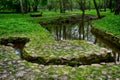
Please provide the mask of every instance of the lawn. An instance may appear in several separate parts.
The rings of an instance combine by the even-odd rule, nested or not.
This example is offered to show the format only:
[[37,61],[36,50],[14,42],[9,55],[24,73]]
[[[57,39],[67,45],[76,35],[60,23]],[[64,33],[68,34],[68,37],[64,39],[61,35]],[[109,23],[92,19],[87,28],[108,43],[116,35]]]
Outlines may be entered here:
[[96,20],[93,22],[93,26],[97,27],[108,32],[109,33],[116,35],[114,36],[119,36],[120,38],[120,21],[119,23],[120,19],[120,15],[115,15],[112,13],[109,14],[105,16],[107,17],[101,18],[103,19]]

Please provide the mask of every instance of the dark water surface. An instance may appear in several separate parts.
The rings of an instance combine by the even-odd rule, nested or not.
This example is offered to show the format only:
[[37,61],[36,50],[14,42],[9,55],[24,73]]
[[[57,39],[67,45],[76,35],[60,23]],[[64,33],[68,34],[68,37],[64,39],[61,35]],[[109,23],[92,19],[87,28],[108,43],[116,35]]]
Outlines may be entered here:
[[43,27],[46,28],[49,32],[50,30],[50,32],[56,40],[87,40],[91,42],[94,42],[95,41],[95,37],[92,35],[91,31],[91,27],[90,22],[86,22],[83,27],[82,25],[81,27],[81,23],[71,24],[63,24],[59,25],[61,24],[58,25],[56,24],[53,25],[51,24]]

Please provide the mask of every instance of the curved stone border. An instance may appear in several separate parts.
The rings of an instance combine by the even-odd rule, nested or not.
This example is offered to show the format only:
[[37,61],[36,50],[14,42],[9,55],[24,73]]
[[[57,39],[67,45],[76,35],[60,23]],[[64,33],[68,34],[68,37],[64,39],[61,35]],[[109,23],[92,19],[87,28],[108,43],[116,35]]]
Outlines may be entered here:
[[22,53],[26,43],[30,41],[30,39],[26,37],[11,37],[7,38],[1,38],[0,41],[0,45],[10,46],[14,48],[15,50],[19,50],[19,54],[17,54],[21,57],[23,57],[23,54]]
[[117,60],[118,61],[119,61],[120,55],[120,38],[116,36],[114,36],[114,35],[107,32],[103,30],[101,30],[95,27],[92,27],[91,31],[93,34],[94,35],[95,35],[97,39],[101,41],[107,46],[113,50],[114,60],[115,58],[115,64]]
[[69,59],[65,58],[53,58],[49,59],[42,57],[34,57],[30,56],[24,57],[24,59],[30,62],[35,63],[47,65],[63,65],[74,66],[72,67],[76,66],[85,65],[89,65],[94,63],[98,63],[107,62],[105,63],[110,62],[114,62],[114,59],[111,55],[111,53],[108,53],[104,54],[96,55],[98,54],[92,54],[88,56],[82,56],[78,58],[73,58]]
[[58,57],[50,58],[49,60],[49,58],[37,56],[37,57],[32,56],[28,53],[25,51],[24,47],[26,43],[30,41],[30,39],[25,37],[11,37],[9,38],[2,38],[0,39],[0,43],[1,45],[10,46],[14,48],[20,49],[21,57],[21,58],[26,60],[30,62],[42,64],[47,65],[51,65],[49,64],[56,65],[67,65],[72,66],[85,65],[89,65],[94,63],[109,62],[114,62],[114,59],[110,52],[106,52],[108,50],[105,50],[105,52],[106,53],[94,54],[95,53],[91,54],[86,55],[86,54],[82,56],[76,57],[78,58],[74,57],[69,58],[63,57]]
[[101,30],[95,27],[92,27],[91,31],[93,34],[93,36],[94,34],[96,38],[97,38],[104,43],[109,47],[115,51],[119,53],[120,53],[120,38],[116,36],[114,36],[114,35],[107,32],[103,30]]

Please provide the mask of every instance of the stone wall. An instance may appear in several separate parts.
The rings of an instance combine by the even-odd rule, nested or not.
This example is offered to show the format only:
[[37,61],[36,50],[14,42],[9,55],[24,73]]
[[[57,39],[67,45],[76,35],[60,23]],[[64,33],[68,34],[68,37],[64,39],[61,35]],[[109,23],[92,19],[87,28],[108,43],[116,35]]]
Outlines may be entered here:
[[114,51],[118,52],[119,54],[120,52],[120,38],[116,36],[114,36],[114,35],[107,32],[108,31],[101,30],[95,27],[92,27],[91,31],[93,34],[94,36],[95,34],[95,37],[104,43],[110,48]]

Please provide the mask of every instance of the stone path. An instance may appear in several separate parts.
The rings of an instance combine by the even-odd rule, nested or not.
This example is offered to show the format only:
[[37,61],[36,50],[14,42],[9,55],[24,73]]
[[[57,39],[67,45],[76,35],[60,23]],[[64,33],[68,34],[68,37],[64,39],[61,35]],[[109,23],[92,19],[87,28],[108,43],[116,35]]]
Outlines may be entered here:
[[[15,54],[13,49],[9,47],[1,46],[0,47],[0,80],[70,80],[75,79],[75,80],[79,79],[86,80],[86,79],[88,80],[95,79],[100,80],[104,79],[115,80],[120,80],[120,74],[119,76],[120,70],[120,65],[114,65],[114,63],[110,63],[108,64],[102,63],[102,65],[98,64],[87,65],[75,67],[72,67],[64,65],[49,65],[47,66],[40,64],[31,63],[24,60],[22,60]],[[66,48],[65,46],[66,50],[68,47]]]

